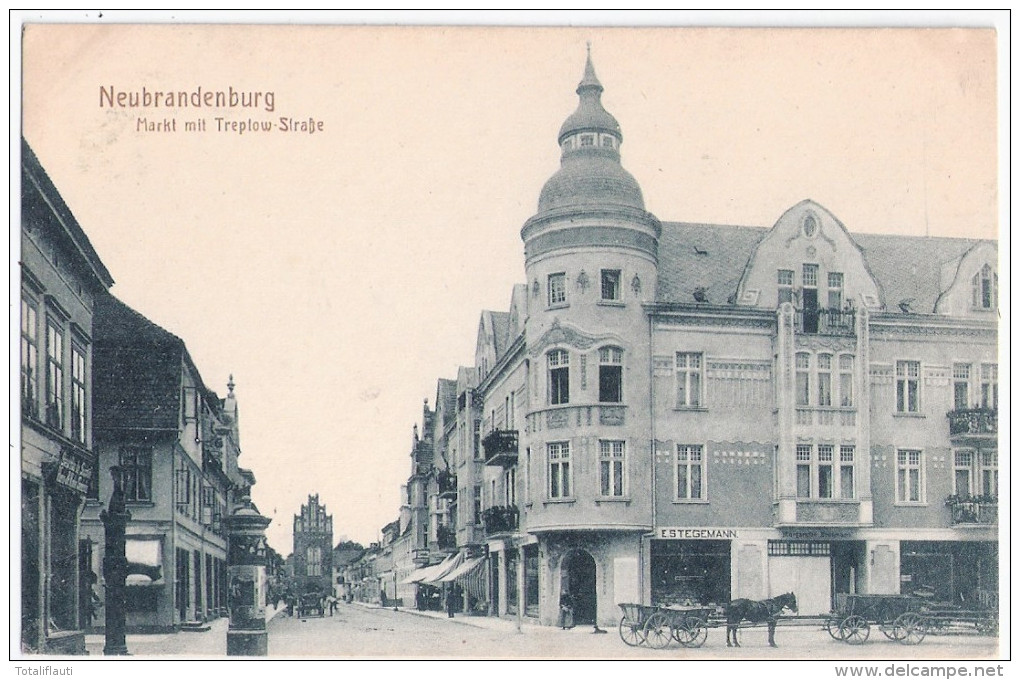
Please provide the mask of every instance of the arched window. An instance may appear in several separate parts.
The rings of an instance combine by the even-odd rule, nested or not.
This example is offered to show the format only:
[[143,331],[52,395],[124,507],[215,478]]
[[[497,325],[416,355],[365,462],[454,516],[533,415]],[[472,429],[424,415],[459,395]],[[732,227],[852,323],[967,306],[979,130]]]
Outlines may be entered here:
[[622,360],[623,350],[618,347],[604,347],[599,350],[599,401],[603,403],[622,403]]
[[549,403],[555,405],[569,403],[569,353],[565,350],[552,350],[547,354],[548,368],[549,398]]
[[998,277],[989,264],[985,264],[979,272],[972,278],[972,304],[974,308],[989,310],[996,309],[998,305]]

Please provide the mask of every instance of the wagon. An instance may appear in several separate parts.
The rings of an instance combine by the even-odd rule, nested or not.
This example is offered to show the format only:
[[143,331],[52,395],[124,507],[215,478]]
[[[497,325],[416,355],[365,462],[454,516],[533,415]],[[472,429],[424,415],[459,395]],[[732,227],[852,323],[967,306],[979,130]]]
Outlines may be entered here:
[[624,613],[619,625],[621,639],[630,646],[646,645],[656,649],[664,649],[674,640],[684,647],[700,647],[707,639],[708,617],[715,612],[715,607],[654,606],[627,603],[619,605]]
[[962,635],[973,634],[993,636],[998,635],[998,629],[999,617],[997,608],[988,606],[971,608],[944,602],[931,602],[924,607],[926,632],[930,635]]
[[833,638],[854,645],[860,645],[867,641],[873,624],[888,638],[909,645],[915,645],[924,640],[928,626],[928,616],[923,598],[907,595],[866,595],[841,593],[836,595],[837,601],[836,607],[826,620],[825,628]]

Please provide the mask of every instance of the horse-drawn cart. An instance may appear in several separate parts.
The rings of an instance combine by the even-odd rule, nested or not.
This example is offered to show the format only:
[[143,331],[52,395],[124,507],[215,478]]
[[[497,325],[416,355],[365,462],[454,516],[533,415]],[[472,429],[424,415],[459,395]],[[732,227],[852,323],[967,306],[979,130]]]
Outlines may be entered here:
[[923,641],[927,630],[925,603],[923,599],[909,595],[868,595],[840,593],[836,595],[836,608],[825,621],[825,628],[833,638],[856,646],[867,642],[873,623],[887,638],[909,645],[915,645]]
[[656,649],[665,649],[673,640],[685,647],[700,647],[706,641],[709,617],[716,613],[716,608],[699,606],[652,606],[629,603],[619,604],[623,613],[619,626],[620,638],[630,646],[646,645]]

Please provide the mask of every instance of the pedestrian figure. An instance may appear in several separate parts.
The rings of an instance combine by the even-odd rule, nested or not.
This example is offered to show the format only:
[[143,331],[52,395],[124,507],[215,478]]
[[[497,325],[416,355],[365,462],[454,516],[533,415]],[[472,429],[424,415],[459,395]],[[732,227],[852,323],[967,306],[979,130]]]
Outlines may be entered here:
[[458,602],[461,596],[462,590],[458,584],[452,583],[447,596],[447,612],[449,618],[454,618]]
[[386,593],[384,588],[380,588],[380,601],[383,608],[387,607],[387,598]]
[[564,630],[569,629],[574,627],[574,597],[568,592],[562,592],[560,600],[559,626]]

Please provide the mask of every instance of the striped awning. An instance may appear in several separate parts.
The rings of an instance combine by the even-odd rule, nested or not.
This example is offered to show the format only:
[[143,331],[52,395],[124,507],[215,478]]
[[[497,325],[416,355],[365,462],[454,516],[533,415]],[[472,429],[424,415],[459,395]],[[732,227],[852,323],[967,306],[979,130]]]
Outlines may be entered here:
[[406,584],[434,582],[461,564],[462,556],[458,553],[448,557],[442,562],[438,564],[416,570],[403,580],[401,583]]
[[459,577],[468,575],[484,561],[484,557],[479,557],[465,560],[458,566],[437,580],[443,582],[447,582],[452,581]]

